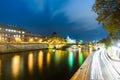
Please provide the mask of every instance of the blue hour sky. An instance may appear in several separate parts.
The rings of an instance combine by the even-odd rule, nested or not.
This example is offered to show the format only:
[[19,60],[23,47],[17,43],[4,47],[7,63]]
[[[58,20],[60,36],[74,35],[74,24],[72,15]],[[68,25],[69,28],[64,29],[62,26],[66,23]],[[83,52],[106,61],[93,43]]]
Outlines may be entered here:
[[96,20],[97,15],[96,15],[92,9],[93,3],[94,5],[95,0],[0,0],[0,23],[5,24],[13,25],[17,26],[21,26],[28,30],[29,31],[36,34],[47,35],[45,36],[52,34],[52,32],[57,32],[60,36],[65,37],[68,35],[71,37],[79,40],[80,39],[87,41],[94,40],[99,40],[106,37],[107,36],[107,32],[103,29],[102,30],[101,26]]

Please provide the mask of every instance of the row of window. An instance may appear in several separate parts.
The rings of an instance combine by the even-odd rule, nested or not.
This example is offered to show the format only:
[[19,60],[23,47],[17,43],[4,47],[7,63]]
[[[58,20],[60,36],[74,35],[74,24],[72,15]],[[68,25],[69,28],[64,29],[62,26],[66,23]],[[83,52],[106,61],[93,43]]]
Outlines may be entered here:
[[25,34],[25,31],[21,31],[12,29],[4,29],[0,28],[0,30],[5,30],[3,31],[9,32],[20,33]]
[[16,38],[25,37],[25,35],[16,35],[4,34],[0,34],[1,37],[8,37],[12,36]]

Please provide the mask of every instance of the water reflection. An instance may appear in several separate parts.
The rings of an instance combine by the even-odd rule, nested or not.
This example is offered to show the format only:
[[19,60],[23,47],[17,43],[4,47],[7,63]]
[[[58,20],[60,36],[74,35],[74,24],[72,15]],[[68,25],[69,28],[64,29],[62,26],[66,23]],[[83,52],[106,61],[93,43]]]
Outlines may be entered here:
[[38,56],[38,64],[39,70],[42,70],[43,66],[43,55],[44,55],[43,51],[39,51]]
[[68,59],[69,68],[72,69],[74,61],[74,54],[71,50],[70,52],[69,50]]
[[28,56],[28,70],[30,74],[33,72],[33,62],[34,64],[33,59],[33,53],[31,52]]
[[79,54],[78,58],[79,66],[81,66],[82,65],[84,61],[84,57],[82,51],[81,53],[81,48],[79,48],[78,51],[78,56]]
[[0,78],[1,80],[2,70],[2,61],[0,59]]
[[[42,50],[38,51],[22,52],[18,55],[14,54],[8,54],[0,55],[0,74],[2,70],[2,75],[0,75],[0,80],[7,80],[6,77],[11,80],[58,80],[56,79],[63,80],[68,80],[68,77],[72,77],[70,76],[74,74],[74,73],[82,64],[85,58],[83,58],[89,54],[88,49],[85,54],[84,50],[80,50],[83,48],[78,49],[74,49],[70,48],[67,50],[55,50],[55,52],[52,50]],[[10,65],[10,69],[9,67]],[[13,61],[10,61],[11,60]]]
[[84,61],[84,57],[82,52],[80,52],[79,55],[79,65],[81,66],[82,65]]
[[51,58],[50,53],[47,53],[47,64],[48,68],[50,64],[50,60]]
[[58,65],[59,61],[59,55],[57,51],[55,53],[55,64]]
[[20,56],[17,55],[13,57],[12,60],[12,73],[14,78],[17,78],[20,72]]

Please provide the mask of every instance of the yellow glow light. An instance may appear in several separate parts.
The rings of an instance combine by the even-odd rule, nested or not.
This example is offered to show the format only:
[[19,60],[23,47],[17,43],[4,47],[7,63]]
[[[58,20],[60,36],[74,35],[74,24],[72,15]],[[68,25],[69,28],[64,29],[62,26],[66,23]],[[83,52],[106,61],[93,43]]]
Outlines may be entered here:
[[30,37],[29,42],[33,42],[33,38],[31,38]]
[[42,39],[39,39],[40,44],[42,41]]
[[22,42],[21,38],[15,38],[16,42]]
[[12,62],[12,71],[14,78],[17,78],[20,72],[20,56],[17,55],[13,57]]
[[32,73],[33,69],[33,62],[34,64],[33,59],[33,53],[30,53],[28,56],[28,65],[29,73]]
[[40,70],[43,68],[43,55],[44,55],[42,51],[41,50],[38,54],[38,66]]

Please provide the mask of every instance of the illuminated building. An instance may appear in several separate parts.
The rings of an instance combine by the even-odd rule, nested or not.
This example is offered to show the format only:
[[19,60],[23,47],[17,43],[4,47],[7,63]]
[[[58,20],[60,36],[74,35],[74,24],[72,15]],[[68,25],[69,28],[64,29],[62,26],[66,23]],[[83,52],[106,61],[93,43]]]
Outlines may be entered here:
[[24,41],[25,37],[26,30],[20,27],[11,26],[7,25],[0,24],[0,42],[16,42],[16,40],[20,41]]
[[68,44],[76,44],[76,40],[72,39],[68,36],[67,35],[67,39],[66,39]]
[[26,31],[24,28],[13,26],[0,24],[0,42],[5,42],[3,43],[8,42],[42,42],[42,37],[39,35],[32,34]]
[[65,39],[60,37],[54,32],[52,35],[53,36],[51,36],[46,39],[48,44],[49,44],[49,48],[60,48],[66,45],[66,40]]
[[40,35],[36,35],[31,33],[26,33],[25,37],[25,41],[28,42],[37,42],[41,43],[43,39],[44,38]]

